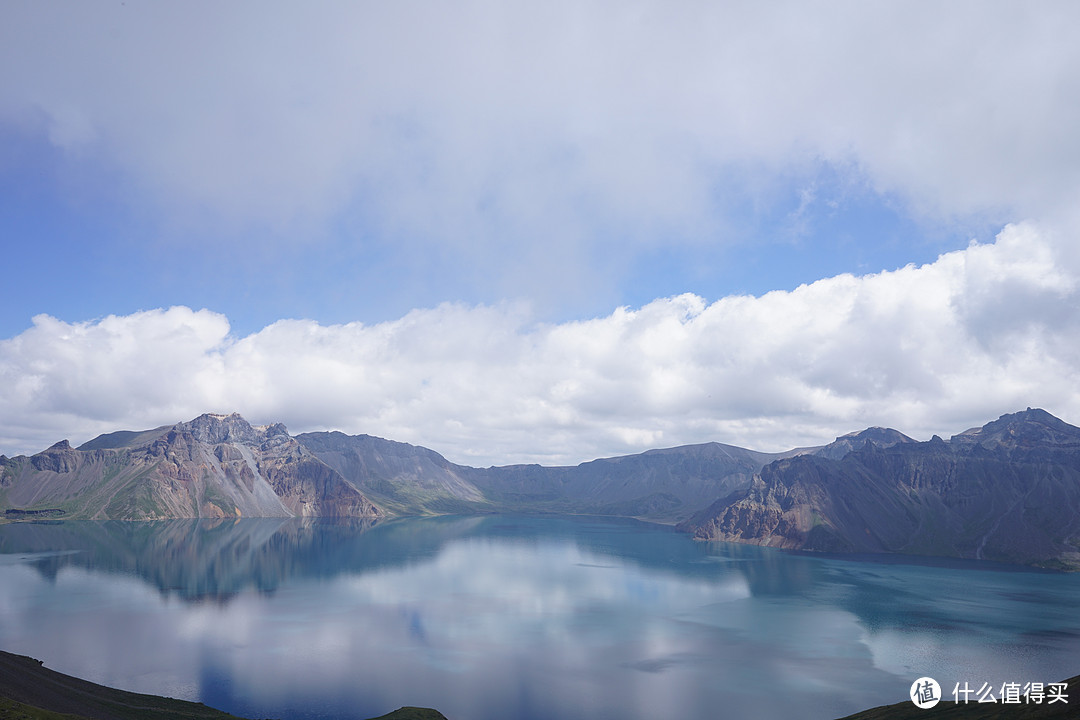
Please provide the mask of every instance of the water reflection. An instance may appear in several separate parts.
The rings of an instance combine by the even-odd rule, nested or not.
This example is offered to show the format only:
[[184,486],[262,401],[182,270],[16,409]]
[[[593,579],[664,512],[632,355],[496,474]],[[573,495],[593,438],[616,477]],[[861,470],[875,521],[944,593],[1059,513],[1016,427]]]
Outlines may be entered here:
[[373,717],[405,704],[437,706],[452,718],[838,717],[875,704],[903,700],[913,677],[931,673],[941,681],[1058,680],[1080,670],[1080,624],[1072,610],[1080,578],[1062,575],[990,572],[980,566],[934,567],[846,561],[788,554],[750,546],[695,542],[666,528],[612,519],[487,517],[413,519],[369,526],[311,519],[0,526],[0,648],[40,657],[56,669],[129,689],[195,699],[250,717]]
[[[613,568],[629,562],[661,573],[712,578],[734,572],[741,574],[754,595],[793,595],[814,586],[817,563],[748,546],[723,543],[707,543],[708,552],[686,555],[686,537],[665,527],[605,518],[576,519],[487,516],[469,516],[377,523],[367,520],[296,518],[174,520],[151,522],[61,522],[19,523],[0,527],[0,555],[42,554],[29,562],[45,577],[53,581],[63,567],[79,567],[140,577],[166,595],[189,601],[227,601],[249,588],[270,595],[290,579],[325,578],[433,559],[448,545],[475,537],[530,553],[547,543],[569,543],[599,560],[581,563],[583,567]],[[733,563],[729,568],[720,568],[717,561]],[[643,533],[626,532],[636,525]]]
[[371,546],[360,541],[361,535],[375,524],[369,520],[341,520],[260,518],[236,520],[175,520],[152,522],[108,522],[18,523],[0,527],[0,554],[49,553],[31,563],[43,576],[53,581],[63,567],[78,567],[139,577],[166,595],[189,601],[227,601],[248,588],[270,595],[291,578],[330,576],[354,568],[398,562],[409,556],[408,543],[399,543],[399,552],[386,557],[364,557]]

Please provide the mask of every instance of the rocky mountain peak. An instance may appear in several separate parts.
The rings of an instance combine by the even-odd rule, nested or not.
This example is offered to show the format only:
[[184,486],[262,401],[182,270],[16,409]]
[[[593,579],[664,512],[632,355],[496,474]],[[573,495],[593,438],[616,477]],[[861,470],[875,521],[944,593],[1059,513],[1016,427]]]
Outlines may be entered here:
[[869,443],[879,447],[887,447],[903,443],[912,443],[916,441],[900,432],[891,428],[871,427],[861,431],[853,432],[839,437],[833,442],[819,450],[814,454],[832,459],[841,459],[850,452],[864,448]]
[[288,431],[285,425],[281,422],[259,427],[257,429],[264,432],[267,437],[284,436],[289,437]]
[[877,444],[886,446],[895,444],[916,442],[912,438],[894,429],[875,426],[856,432],[849,433],[836,440],[847,439],[852,440],[871,441]]
[[68,472],[74,469],[78,463],[77,452],[73,449],[68,440],[64,439],[54,444],[44,451],[32,457],[31,462],[34,468],[40,470],[47,470],[57,472]]
[[1009,449],[1031,447],[1037,445],[1052,447],[1080,447],[1080,429],[1061,420],[1042,409],[1028,408],[1024,411],[1004,415],[980,428],[972,428],[951,438],[950,442],[965,445],[977,444],[990,449],[997,447]]
[[260,433],[241,416],[235,412],[228,415],[206,413],[186,423],[181,423],[180,427],[188,431],[197,441],[209,444],[218,444],[232,442],[237,442],[247,444],[258,444],[263,438]]

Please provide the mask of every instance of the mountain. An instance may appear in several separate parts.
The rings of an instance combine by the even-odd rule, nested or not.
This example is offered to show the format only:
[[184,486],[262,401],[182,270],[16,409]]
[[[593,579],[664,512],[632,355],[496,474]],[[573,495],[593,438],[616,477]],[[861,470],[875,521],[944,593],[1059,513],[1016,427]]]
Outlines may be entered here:
[[753,476],[767,463],[789,454],[763,453],[715,442],[646,451],[640,454],[595,460],[571,467],[544,467],[536,465],[520,465],[474,471],[470,478],[490,497],[507,507],[522,510],[530,508],[551,512],[630,516],[661,522],[675,522],[686,518],[718,497],[748,486]]
[[769,454],[714,442],[658,450],[561,467],[526,465],[480,468],[457,465],[430,449],[365,435],[322,432],[290,436],[283,425],[252,426],[239,415],[203,415],[190,421],[145,431],[124,431],[105,434],[75,449],[65,440],[32,457],[0,458],[0,507],[9,518],[83,517],[101,519],[328,516],[376,519],[393,516],[506,512],[613,515],[671,523],[701,539],[731,541],[810,551],[934,555],[1080,569],[1080,430],[1041,410],[1027,409],[951,437],[918,442],[895,430],[876,427],[842,436],[826,446]]
[[336,431],[300,434],[295,439],[381,507],[402,515],[489,512],[539,512],[633,516],[660,522],[682,521],[718,497],[748,487],[751,477],[767,463],[792,453],[763,453],[714,442],[649,451],[640,454],[590,461],[576,466],[556,467],[529,465],[478,468],[456,465],[432,450],[365,435],[350,436]]
[[944,440],[936,436],[927,442],[915,442],[897,432],[877,429],[841,438],[817,452],[779,460],[763,467],[747,489],[722,498],[679,526],[700,539],[742,542],[791,549],[832,552],[899,553],[981,559],[1065,569],[1080,569],[1080,430],[1041,410],[1029,408]]
[[823,447],[811,450],[810,454],[837,460],[841,459],[853,450],[862,449],[869,443],[877,446],[886,447],[903,443],[912,443],[916,441],[900,432],[889,428],[872,427],[861,431],[849,433],[839,437],[833,442]]
[[254,427],[240,416],[205,414],[191,421],[144,431],[120,431],[102,435],[74,449],[65,439],[32,457],[0,458],[0,507],[10,517],[81,517],[132,520],[172,518],[329,516],[378,518],[389,515],[458,514],[497,512],[537,512],[633,516],[666,523],[684,520],[719,497],[748,486],[753,475],[768,462],[803,450],[772,454],[716,443],[653,450],[637,455],[601,459],[570,467],[527,465],[481,468],[456,465],[430,449],[366,435],[320,432],[290,436],[282,424]]
[[426,448],[366,435],[351,436],[335,431],[299,434],[295,439],[317,458],[332,468],[380,506],[396,514],[407,515],[483,512],[496,509],[478,487],[467,477],[473,469],[452,463],[437,453]]
[[262,516],[266,517],[317,516],[378,518],[384,513],[337,473],[290,436],[282,424],[254,427],[237,414],[225,415],[204,414],[193,420],[142,432],[118,432],[101,436],[75,449],[65,440],[32,457],[0,458],[0,504],[9,516],[32,515],[134,520],[169,518]]
[[502,512],[535,512],[630,516],[669,523],[685,520],[721,496],[748,487],[751,479],[767,462],[808,450],[766,454],[716,442],[650,451],[637,455],[600,459],[567,468],[530,465],[476,468],[454,464],[430,449],[366,435],[350,436],[340,432],[314,432],[291,437],[282,424],[255,427],[239,416],[205,414],[191,421],[144,431],[120,431],[102,435],[74,449],[64,440],[31,457],[0,458],[0,507],[10,517],[87,517],[101,519],[147,519],[238,516],[253,517],[325,516],[361,517]]

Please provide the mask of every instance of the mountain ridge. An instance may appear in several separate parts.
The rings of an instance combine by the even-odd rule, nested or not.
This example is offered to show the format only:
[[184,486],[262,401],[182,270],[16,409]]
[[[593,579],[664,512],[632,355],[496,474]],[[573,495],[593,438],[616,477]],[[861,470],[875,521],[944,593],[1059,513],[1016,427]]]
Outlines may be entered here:
[[349,436],[339,432],[300,433],[297,439],[361,491],[385,507],[402,514],[510,511],[634,516],[661,522],[677,522],[716,497],[748,483],[751,475],[768,462],[786,453],[762,453],[719,443],[708,443],[648,450],[643,453],[592,460],[573,466],[547,466],[524,464],[477,468],[455,464],[431,449],[364,435]]
[[838,458],[823,454],[809,454],[773,463],[762,469],[746,492],[719,500],[679,526],[699,539],[733,541],[790,549],[830,552],[902,553],[991,560],[1073,570],[1080,569],[1080,430],[1041,410],[1027,409],[943,440],[937,436],[926,442],[900,442],[885,446],[870,441]]
[[891,428],[873,427],[839,436],[830,444],[767,454],[717,442],[651,449],[637,454],[598,459],[571,466],[512,465],[477,468],[455,464],[432,449],[366,435],[350,435],[337,431],[290,434],[282,423],[254,427],[238,414],[203,414],[192,420],[149,430],[108,432],[74,448],[65,439],[32,456],[0,457],[0,508],[8,517],[78,517],[123,519],[322,516],[382,519],[396,516],[512,512],[625,516],[674,525],[699,539],[731,541],[810,551],[943,555],[1080,570],[1080,430],[1043,410],[1028,408],[949,437],[917,441]]
[[255,428],[237,414],[227,415],[204,414],[194,419],[150,431],[109,433],[73,449],[66,439],[31,457],[0,458],[0,504],[8,513],[52,507],[68,516],[107,519],[141,520],[186,517],[287,517],[294,516],[379,517],[383,513],[358,491],[293,439],[281,424]]

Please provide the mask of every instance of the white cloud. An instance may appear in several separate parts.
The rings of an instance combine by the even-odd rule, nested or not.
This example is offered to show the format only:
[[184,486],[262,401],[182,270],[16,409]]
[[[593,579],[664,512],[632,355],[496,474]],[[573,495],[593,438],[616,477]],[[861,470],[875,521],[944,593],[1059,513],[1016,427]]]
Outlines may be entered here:
[[1042,2],[1037,10],[1013,3],[739,3],[601,2],[509,3],[474,0],[456,3],[323,3],[316,8],[284,3],[7,3],[0,19],[0,126],[44,138],[75,158],[94,158],[119,171],[135,198],[153,201],[179,219],[205,215],[208,222],[272,228],[291,239],[334,218],[362,216],[369,241],[411,244],[476,267],[477,278],[534,291],[584,264],[552,292],[580,292],[585,279],[600,283],[613,254],[626,255],[639,245],[723,236],[724,195],[766,195],[779,177],[808,173],[825,161],[942,218],[989,212],[1008,218],[1038,216],[1072,204],[1080,187],[1080,59],[1074,37],[1080,10],[1074,2]]
[[36,316],[32,328],[11,339],[0,341],[0,406],[4,409],[0,423],[0,437],[15,438],[20,450],[28,449],[25,444],[59,434],[104,432],[117,429],[153,427],[196,405],[213,407],[220,387],[214,385],[222,370],[214,353],[228,337],[228,321],[219,314],[176,307],[166,310],[145,311],[122,317],[110,316],[93,322],[67,323],[45,315]]
[[575,462],[654,447],[715,440],[768,451],[826,442],[839,434],[871,425],[889,425],[925,440],[932,432],[947,435],[1028,406],[1041,406],[1073,423],[1080,420],[1078,275],[1057,250],[1070,244],[1032,223],[1006,227],[995,242],[945,254],[932,264],[859,277],[843,275],[759,297],[728,296],[710,304],[692,294],[660,299],[638,309],[621,308],[602,318],[558,324],[536,324],[522,306],[471,307],[447,304],[383,323],[324,326],[308,320],[280,321],[244,338],[231,337],[223,315],[179,307],[75,324],[39,315],[33,328],[0,344],[0,434],[5,452],[37,451],[66,435],[78,442],[113,429],[142,429],[212,411],[239,411],[254,422],[284,421],[292,431],[340,429],[426,445],[462,463]]

